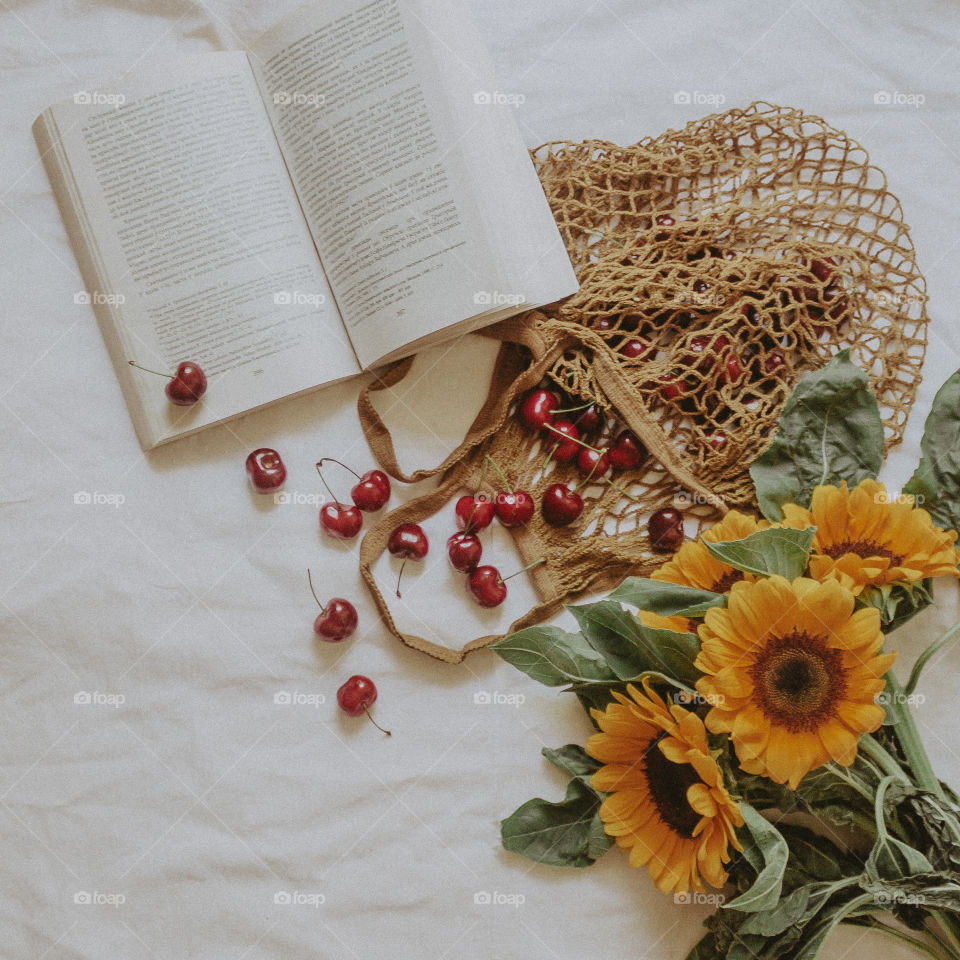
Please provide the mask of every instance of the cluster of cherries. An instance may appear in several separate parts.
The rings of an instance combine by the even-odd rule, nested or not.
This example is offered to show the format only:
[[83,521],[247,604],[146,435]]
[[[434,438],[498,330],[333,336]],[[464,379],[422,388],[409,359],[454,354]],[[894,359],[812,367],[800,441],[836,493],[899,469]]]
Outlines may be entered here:
[[455,570],[467,574],[466,586],[469,594],[482,607],[493,608],[503,603],[507,595],[506,581],[545,560],[541,559],[506,577],[502,577],[498,569],[491,565],[479,565],[483,548],[477,533],[491,525],[495,517],[505,528],[517,528],[529,522],[535,511],[535,501],[527,491],[512,489],[492,458],[486,457],[480,487],[488,465],[492,466],[507,487],[506,491],[496,493],[492,501],[482,492],[461,496],[455,504],[455,518],[459,530],[447,539],[448,558]]
[[[546,460],[565,464],[575,462],[583,480],[575,489],[564,483],[555,483],[544,491],[540,510],[546,522],[555,527],[567,526],[579,518],[585,506],[578,490],[592,481],[602,480],[616,486],[609,476],[617,472],[638,469],[648,456],[645,446],[633,432],[626,429],[619,432],[608,446],[600,447],[585,441],[604,427],[605,420],[596,404],[567,408],[562,407],[561,397],[556,391],[542,387],[529,391],[520,404],[517,415],[526,428],[543,435],[548,456]],[[648,537],[652,548],[660,552],[674,552],[684,540],[683,513],[673,508],[662,508],[653,512],[647,522]],[[570,420],[567,415],[578,414]]]
[[[369,512],[381,509],[389,499],[391,491],[389,478],[382,471],[372,470],[360,476],[350,492],[352,504],[334,503],[324,505],[320,512],[320,526],[330,535],[339,539],[349,539],[356,536],[362,526],[362,511]],[[313,625],[314,635],[326,642],[341,642],[354,634],[358,624],[358,615],[355,606],[343,597],[333,597],[324,605],[318,597],[308,569],[308,581],[311,592],[320,609]],[[259,448],[248,455],[244,466],[253,489],[262,494],[275,493],[283,487],[287,476],[286,468],[278,452],[270,448]],[[337,702],[343,712],[350,716],[366,715],[386,736],[391,733],[379,726],[368,711],[379,695],[376,686],[370,678],[358,674],[348,678],[337,691]],[[322,481],[327,486],[320,470],[324,461],[315,464]]]

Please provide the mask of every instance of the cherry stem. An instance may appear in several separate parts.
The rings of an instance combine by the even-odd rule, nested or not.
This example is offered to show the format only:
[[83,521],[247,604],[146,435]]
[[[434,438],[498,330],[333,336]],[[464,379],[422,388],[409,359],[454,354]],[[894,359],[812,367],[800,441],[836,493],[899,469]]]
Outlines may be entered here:
[[336,505],[340,506],[340,502],[334,494],[324,478],[320,468],[323,461],[322,460],[316,463],[316,469],[323,485]]
[[562,437],[596,453],[600,454],[602,451],[579,439],[568,435],[557,429],[551,424],[545,424],[546,428]]
[[[596,453],[601,454],[602,452],[596,448],[576,438],[570,437],[565,434],[562,431],[556,430],[551,424],[546,424],[547,429]],[[603,480],[619,492],[630,501],[635,503],[640,501],[628,493],[621,487],[607,477],[597,478]],[[585,479],[575,488],[575,492],[583,488],[592,478],[599,461],[597,461]],[[553,454],[552,450],[543,468],[545,468]]]
[[470,515],[467,519],[464,530],[469,531],[475,514],[478,508],[478,501],[477,499],[480,494],[485,478],[488,466],[486,457],[485,457],[479,481],[476,488],[473,498],[473,504]]
[[320,608],[322,614],[325,613],[325,609],[323,605],[319,600],[312,583],[312,579],[311,572],[309,568],[307,568],[309,586],[312,594],[315,600]]
[[493,468],[509,493],[515,492],[509,482],[492,457],[488,455],[484,458]]
[[400,582],[407,558],[404,557],[401,564],[400,570],[398,574],[397,584],[396,589],[396,594],[397,598],[402,599],[400,591]]
[[538,565],[546,562],[546,558],[543,557],[536,560],[517,571],[505,577],[500,577],[498,582],[502,583]]
[[350,467],[335,458],[325,457],[327,458],[321,458],[317,464],[318,471],[324,462],[332,462],[339,465],[354,475],[357,479],[361,479],[360,475]]
[[140,370],[173,380],[177,376],[157,371],[142,366],[132,360],[128,360],[128,364]]
[[361,705],[364,712],[367,717],[373,724],[376,727],[387,736],[392,736],[392,732],[381,727],[373,718],[368,709],[366,702],[363,702]]
[[575,412],[586,409],[594,404],[591,401],[584,404],[570,408],[562,408],[552,411],[554,414],[559,413],[566,413]]

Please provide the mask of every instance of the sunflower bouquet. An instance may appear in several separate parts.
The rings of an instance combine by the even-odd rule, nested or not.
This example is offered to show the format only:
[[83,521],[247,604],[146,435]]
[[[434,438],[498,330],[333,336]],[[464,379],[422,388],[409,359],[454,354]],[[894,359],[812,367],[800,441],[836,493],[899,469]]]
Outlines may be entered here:
[[616,844],[678,903],[700,894],[719,906],[687,960],[785,958],[812,960],[838,923],[880,930],[932,957],[960,960],[960,799],[932,770],[910,710],[924,665],[960,631],[960,623],[925,648],[901,685],[886,637],[933,600],[933,578],[958,576],[957,527],[960,523],[960,372],[940,389],[925,428],[922,461],[902,494],[893,497],[877,479],[885,448],[879,407],[866,378],[844,351],[823,369],[803,379],[784,409],[775,441],[751,467],[761,517],[732,510],[647,578],[628,578],[607,600],[570,608],[580,631],[531,626],[493,645],[500,656],[543,684],[566,687],[584,706],[597,729],[584,746],[571,743],[543,754],[572,777],[563,801],[529,800],[502,823],[503,846],[541,863],[585,867]]

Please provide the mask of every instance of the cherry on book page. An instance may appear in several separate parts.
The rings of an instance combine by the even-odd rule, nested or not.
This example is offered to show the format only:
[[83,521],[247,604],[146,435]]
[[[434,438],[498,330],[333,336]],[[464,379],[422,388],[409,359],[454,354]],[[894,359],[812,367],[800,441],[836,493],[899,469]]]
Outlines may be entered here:
[[131,359],[129,365],[149,373],[169,379],[165,389],[166,396],[171,403],[182,406],[189,406],[199,401],[206,391],[207,385],[206,377],[199,364],[192,361],[184,361],[179,364],[175,374],[166,374],[141,366]]

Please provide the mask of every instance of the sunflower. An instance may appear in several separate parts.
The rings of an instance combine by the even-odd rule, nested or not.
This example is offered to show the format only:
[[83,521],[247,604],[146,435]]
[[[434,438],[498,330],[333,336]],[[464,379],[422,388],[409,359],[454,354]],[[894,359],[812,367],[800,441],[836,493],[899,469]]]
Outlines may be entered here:
[[770,526],[769,522],[760,520],[732,509],[716,524],[701,534],[699,540],[684,543],[671,559],[651,574],[651,579],[722,593],[727,592],[733,583],[753,577],[715,559],[701,541],[713,543],[744,539],[759,530]]
[[934,526],[927,511],[914,507],[912,496],[890,498],[883,484],[866,478],[849,492],[845,481],[839,487],[824,485],[815,488],[809,510],[794,504],[783,505],[785,524],[800,529],[813,525],[817,527],[809,568],[810,575],[818,580],[836,579],[858,596],[867,586],[909,581],[947,574],[957,575],[958,554],[954,544],[958,534],[951,530],[944,531]]
[[734,829],[744,823],[738,804],[732,800],[724,785],[722,774],[708,747],[703,722],[696,714],[674,704],[669,710],[645,678],[642,692],[632,685],[627,685],[627,696],[615,691],[616,702],[592,713],[601,731],[588,739],[585,750],[604,765],[592,776],[592,786],[609,794],[599,808],[605,830],[621,848],[629,850],[631,867],[646,864],[651,877],[661,892],[687,893],[691,886],[702,891],[701,877],[717,888],[728,878],[723,866],[730,860],[729,846],[741,851]]
[[878,609],[870,607],[854,611],[855,596],[834,579],[823,582],[801,577],[791,582],[777,575],[767,579],[733,585],[726,609],[710,608],[700,629],[701,649],[695,664],[705,674],[697,683],[697,691],[712,705],[705,721],[710,732],[729,734],[743,770],[795,787],[806,773],[832,759],[846,767],[856,756],[860,734],[875,731],[883,721],[885,711],[873,700],[884,689],[884,676],[896,654],[877,654],[883,643]]

